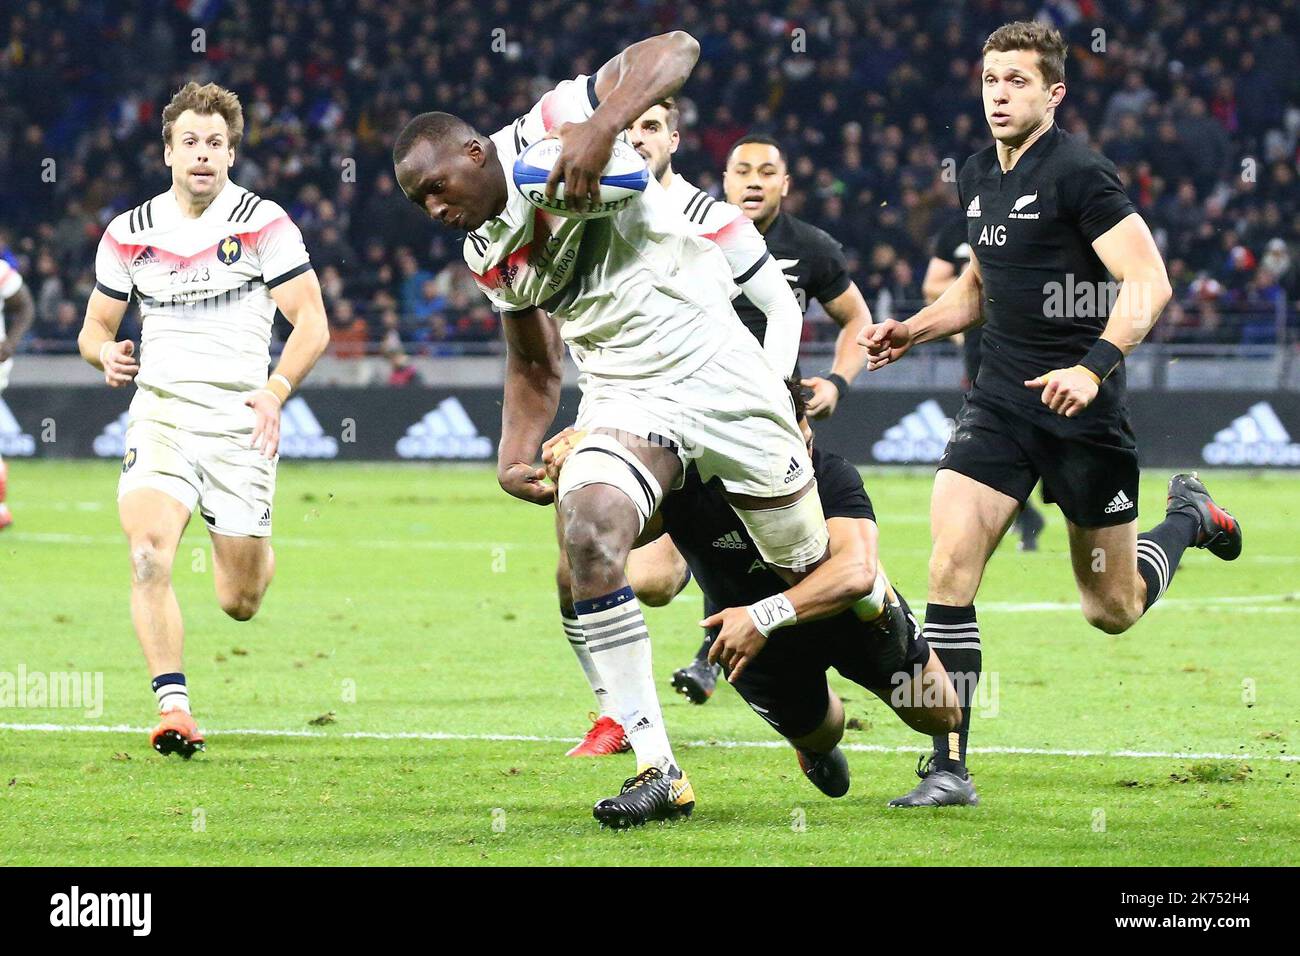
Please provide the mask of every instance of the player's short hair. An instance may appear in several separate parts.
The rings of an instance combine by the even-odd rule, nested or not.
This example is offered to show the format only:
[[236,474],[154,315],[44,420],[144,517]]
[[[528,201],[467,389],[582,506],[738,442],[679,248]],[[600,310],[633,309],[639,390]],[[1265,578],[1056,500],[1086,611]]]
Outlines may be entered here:
[[726,165],[729,165],[731,159],[737,149],[744,145],[753,143],[771,146],[776,149],[782,163],[786,164],[787,160],[785,152],[778,141],[769,135],[756,133],[744,135],[732,144],[727,155]]
[[665,109],[667,116],[667,127],[670,132],[675,132],[678,128],[680,117],[680,112],[675,97],[669,96],[654,104]]
[[1064,82],[1067,46],[1060,32],[1054,28],[1044,23],[1028,21],[1018,21],[1002,25],[990,35],[983,46],[982,54],[987,55],[990,51],[1005,52],[1019,50],[1030,50],[1039,53],[1039,67],[1047,86]]
[[241,143],[244,129],[243,111],[237,94],[212,82],[201,85],[195,81],[190,81],[177,91],[162,113],[162,137],[165,145],[171,145],[171,136],[175,122],[184,111],[190,110],[200,115],[220,114],[227,123],[229,147],[236,150]]
[[453,141],[458,145],[467,139],[477,135],[477,131],[468,122],[450,113],[435,111],[420,114],[411,119],[398,135],[393,148],[393,159],[394,165],[400,164],[417,143],[428,142],[437,148]]

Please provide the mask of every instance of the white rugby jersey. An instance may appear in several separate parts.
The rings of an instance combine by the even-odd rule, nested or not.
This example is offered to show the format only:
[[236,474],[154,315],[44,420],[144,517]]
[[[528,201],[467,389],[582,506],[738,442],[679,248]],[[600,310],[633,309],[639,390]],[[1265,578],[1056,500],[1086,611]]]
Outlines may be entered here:
[[137,395],[131,404],[131,418],[158,420],[192,431],[216,434],[251,430],[256,416],[242,403],[246,393],[267,384],[270,340],[275,308],[270,289],[312,268],[300,232],[279,205],[229,181],[198,219],[184,218],[171,189],[113,219],[100,242],[96,259],[96,288],[104,294],[127,302],[134,291],[140,304],[143,325]]
[[[5,260],[0,257],[0,341],[6,337],[6,330],[3,303],[17,292],[23,285],[22,276]],[[0,389],[6,387],[14,361],[12,357],[0,363]]]
[[674,173],[666,191],[669,198],[695,228],[697,234],[716,243],[727,257],[736,284],[741,285],[754,275],[768,255],[768,249],[762,234],[738,206],[715,199],[696,187],[678,173]]
[[597,105],[594,76],[579,76],[550,90],[527,114],[491,136],[507,179],[507,204],[502,213],[469,234],[464,245],[464,259],[490,301],[505,312],[538,306],[557,318],[560,332],[583,376],[649,384],[689,376],[727,344],[746,339],[730,301],[737,292],[729,265],[717,244],[697,234],[657,181],[651,180],[642,198],[610,217],[583,221],[567,219],[538,210],[527,202],[513,183],[512,168],[518,153],[560,124],[588,120]]

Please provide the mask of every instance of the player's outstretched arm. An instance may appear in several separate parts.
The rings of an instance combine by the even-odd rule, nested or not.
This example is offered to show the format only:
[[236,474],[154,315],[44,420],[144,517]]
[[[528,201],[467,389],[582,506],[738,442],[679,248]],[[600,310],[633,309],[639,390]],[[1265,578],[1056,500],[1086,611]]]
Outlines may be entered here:
[[1139,214],[1133,212],[1092,242],[1093,249],[1111,274],[1122,281],[1102,335],[1078,364],[1069,368],[1047,370],[1037,378],[1026,381],[1027,388],[1041,389],[1041,401],[1053,411],[1066,417],[1075,417],[1094,400],[1104,379],[1143,341],[1172,295],[1164,263],[1148,227]]
[[298,388],[327,348],[329,341],[329,329],[320,285],[315,271],[308,270],[272,288],[270,294],[277,307],[293,328],[282,351],[280,360],[265,387],[248,394],[244,403],[255,410],[257,418],[251,443],[269,460],[278,452],[281,406]]
[[975,326],[982,321],[982,279],[977,258],[972,255],[970,266],[950,285],[937,300],[904,322],[890,320],[870,326],[859,336],[858,343],[866,349],[868,370],[874,371],[900,359],[914,345],[945,338]]
[[877,571],[875,551],[876,529],[874,523],[866,519],[835,517],[827,519],[830,556],[790,589],[765,599],[748,608],[728,608],[701,621],[703,627],[721,626],[710,652],[710,660],[728,665],[730,681],[734,682],[749,661],[762,650],[768,634],[779,627],[824,618],[847,610],[872,591]]
[[506,371],[502,417],[502,436],[498,451],[498,482],[511,495],[536,504],[549,504],[554,498],[555,488],[542,483],[547,471],[534,465],[539,447],[558,410],[562,378],[563,343],[557,326],[547,313],[536,307],[516,312],[502,313],[502,323],[507,349]]
[[116,342],[117,333],[128,306],[129,299],[119,299],[95,289],[90,296],[82,329],[78,337],[80,355],[94,367],[103,371],[108,385],[119,388],[133,380],[139,369],[134,353],[134,343],[129,340]]
[[588,121],[581,123],[566,123],[554,132],[562,141],[562,151],[547,181],[547,195],[553,199],[559,182],[565,183],[566,201],[580,200],[597,201],[599,194],[599,178],[610,157],[615,138],[652,105],[673,94],[684,84],[699,57],[699,43],[685,31],[673,31],[634,43],[603,65],[595,76],[595,91],[599,104]]

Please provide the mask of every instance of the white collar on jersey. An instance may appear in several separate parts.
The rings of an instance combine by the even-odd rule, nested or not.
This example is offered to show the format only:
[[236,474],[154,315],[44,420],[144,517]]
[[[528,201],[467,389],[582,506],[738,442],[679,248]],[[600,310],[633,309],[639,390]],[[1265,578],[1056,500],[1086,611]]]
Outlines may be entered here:
[[[198,218],[189,221],[196,222],[226,218],[240,199],[248,191],[231,180],[228,180],[224,187]],[[168,220],[174,222],[183,218],[173,186],[166,191],[160,210]]]

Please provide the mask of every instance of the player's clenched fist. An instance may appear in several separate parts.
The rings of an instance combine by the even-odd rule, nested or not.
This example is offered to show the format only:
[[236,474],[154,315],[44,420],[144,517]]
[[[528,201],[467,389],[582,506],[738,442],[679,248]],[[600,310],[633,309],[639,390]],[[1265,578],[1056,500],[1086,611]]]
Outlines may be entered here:
[[565,461],[570,454],[586,435],[586,431],[580,431],[568,426],[559,433],[546,441],[542,447],[542,459],[546,477],[553,483],[558,484],[559,475]]
[[1031,389],[1042,389],[1041,401],[1053,411],[1066,417],[1074,417],[1086,408],[1095,398],[1099,390],[1100,380],[1093,372],[1082,366],[1075,366],[1070,368],[1053,370],[1024,383]]
[[554,500],[555,492],[554,486],[545,484],[546,470],[525,462],[513,462],[498,469],[498,481],[501,488],[509,494],[524,501],[540,505],[550,504]]
[[138,363],[134,356],[134,343],[130,340],[106,342],[101,348],[99,357],[104,373],[106,383],[112,387],[119,387],[132,381],[140,369]]
[[857,343],[866,349],[868,354],[868,369],[874,371],[900,359],[912,345],[912,331],[905,323],[890,319],[867,327],[859,335]]

